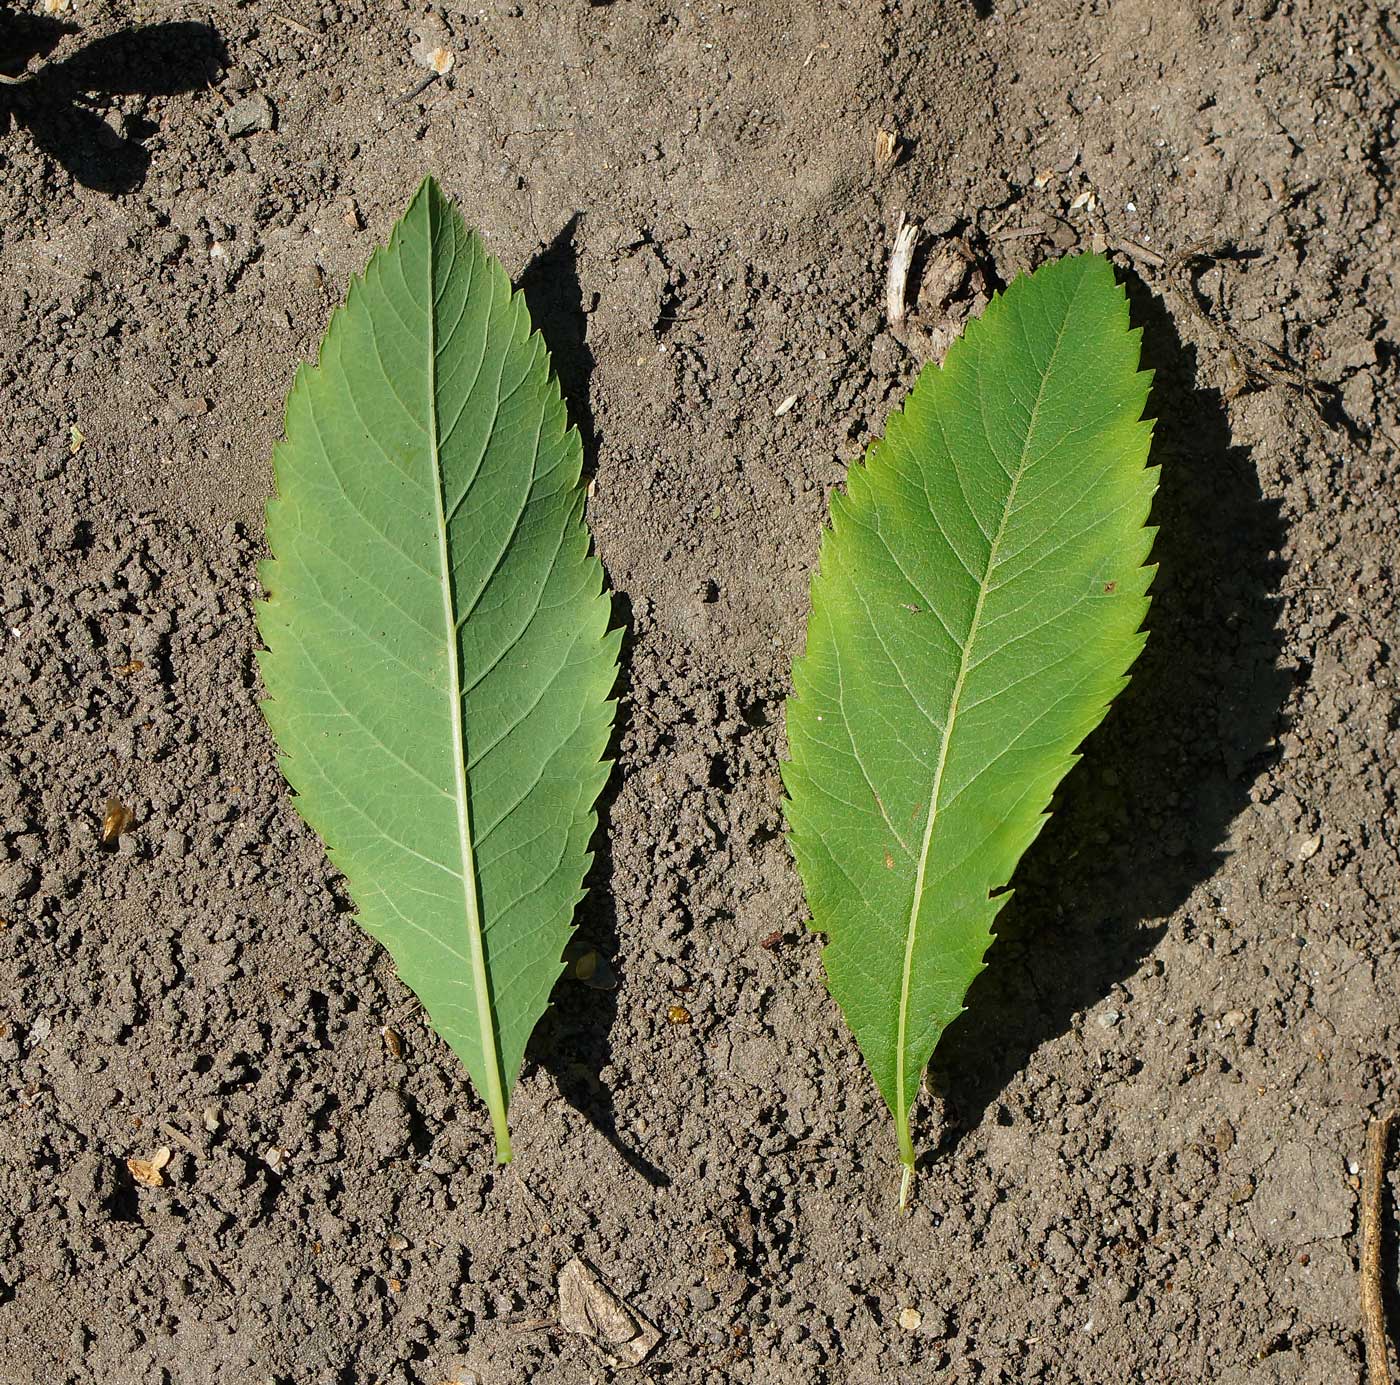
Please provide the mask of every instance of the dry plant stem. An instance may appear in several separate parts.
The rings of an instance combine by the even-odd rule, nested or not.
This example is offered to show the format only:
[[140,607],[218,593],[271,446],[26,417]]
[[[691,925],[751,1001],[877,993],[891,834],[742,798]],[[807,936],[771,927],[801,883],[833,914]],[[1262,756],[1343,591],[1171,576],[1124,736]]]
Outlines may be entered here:
[[1391,1123],[1394,1117],[1393,1113],[1371,1120],[1368,1133],[1362,1224],[1361,1275],[1361,1298],[1365,1334],[1367,1385],[1392,1385],[1384,1310],[1382,1282],[1382,1229],[1386,1156]]
[[888,270],[886,292],[887,319],[893,328],[902,324],[906,315],[906,287],[918,234],[918,226],[914,223],[908,223],[901,226],[897,232]]
[[1232,349],[1239,366],[1249,378],[1265,386],[1280,384],[1297,391],[1309,407],[1311,417],[1321,430],[1334,431],[1336,427],[1325,415],[1322,392],[1303,370],[1277,350],[1262,341],[1244,336],[1224,318],[1207,310],[1197,290],[1195,277],[1198,266],[1211,264],[1235,249],[1229,243],[1218,246],[1203,244],[1190,247],[1169,259],[1163,272],[1168,283],[1177,290],[1187,306],[1203,325]]
[[[284,24],[299,34],[312,38],[319,37],[315,31],[284,13],[277,11],[267,11],[267,16]],[[215,0],[216,3],[227,9],[236,9],[238,0]]]
[[1111,243],[1114,248],[1130,255],[1133,259],[1145,263],[1154,268],[1161,269],[1167,265],[1167,258],[1133,240],[1125,237],[1120,237]]
[[315,31],[285,14],[272,10],[269,15],[302,35],[310,37],[316,37]]
[[442,75],[435,71],[431,71],[413,87],[401,95],[397,100],[396,104],[405,104],[419,96]]

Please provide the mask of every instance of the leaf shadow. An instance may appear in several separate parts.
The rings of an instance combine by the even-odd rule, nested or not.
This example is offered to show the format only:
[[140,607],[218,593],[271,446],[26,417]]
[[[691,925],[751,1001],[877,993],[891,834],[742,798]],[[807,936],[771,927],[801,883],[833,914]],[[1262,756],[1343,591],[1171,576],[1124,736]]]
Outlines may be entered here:
[[213,80],[226,64],[226,53],[216,31],[207,24],[184,21],[156,24],[122,31],[87,44],[71,56],[55,62],[45,62],[26,77],[30,62],[47,59],[63,38],[78,31],[77,26],[39,15],[0,14],[0,73],[24,80],[0,86],[0,133],[9,128],[11,118],[27,128],[37,146],[60,163],[76,181],[96,191],[112,194],[131,193],[143,184],[151,160],[143,142],[159,128],[140,116],[126,116],[120,133],[90,107],[114,96],[168,96],[192,90]]
[[587,312],[578,272],[577,233],[582,214],[576,211],[547,245],[537,253],[521,272],[518,286],[525,299],[532,320],[549,349],[553,371],[559,381],[571,423],[579,430],[583,448],[583,469],[586,476],[594,474],[598,444],[590,403],[590,384],[595,362],[587,340]]
[[1247,449],[1233,444],[1222,398],[1216,390],[1196,388],[1196,347],[1183,343],[1165,303],[1135,274],[1126,275],[1134,325],[1143,327],[1143,365],[1156,371],[1147,411],[1156,421],[1151,461],[1162,468],[1151,522],[1159,526],[1149,640],[1129,683],[1055,798],[1053,815],[1015,874],[1016,894],[999,919],[988,966],[970,990],[967,1012],[951,1027],[935,1061],[931,1081],[945,1097],[945,1129],[938,1153],[954,1150],[964,1133],[975,1128],[1039,1047],[1070,1030],[1077,1014],[1131,980],[1167,929],[1164,920],[1222,865],[1230,824],[1248,803],[1251,782],[1278,757],[1276,734],[1293,676],[1277,665],[1283,641],[1277,618],[1284,526],[1277,502],[1264,498]]
[[[597,989],[566,977],[556,986],[551,1006],[526,1052],[553,1076],[563,1097],[609,1142],[626,1164],[653,1187],[668,1187],[671,1180],[620,1137],[612,1095],[598,1077],[611,1061],[611,1036],[617,1015],[617,989]],[[589,405],[589,389],[594,360],[587,342],[587,321],[578,269],[576,234],[580,214],[575,214],[522,272],[519,282],[533,321],[548,348],[570,418],[582,439],[584,475],[591,475],[595,468],[598,442]],[[612,889],[612,814],[619,786],[618,755],[626,727],[634,637],[631,607],[624,593],[612,592],[613,627],[622,629],[617,714],[606,755],[613,768],[597,802],[598,823],[591,842],[593,857],[577,919],[576,939],[608,962],[619,953],[618,921]]]

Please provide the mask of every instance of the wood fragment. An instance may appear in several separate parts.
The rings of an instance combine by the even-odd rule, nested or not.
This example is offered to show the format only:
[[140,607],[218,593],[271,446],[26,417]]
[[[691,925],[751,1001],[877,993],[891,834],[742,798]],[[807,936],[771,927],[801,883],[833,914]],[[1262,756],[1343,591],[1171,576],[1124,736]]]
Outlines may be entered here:
[[918,224],[910,222],[901,225],[897,232],[888,270],[886,290],[886,304],[887,318],[891,327],[898,327],[904,320],[907,312],[906,303],[907,284],[918,236]]
[[146,1187],[155,1188],[163,1187],[165,1183],[162,1171],[171,1159],[171,1151],[168,1146],[162,1146],[148,1160],[132,1156],[126,1159],[126,1166],[134,1181]]
[[431,70],[417,83],[397,98],[395,104],[406,104],[421,95],[431,85],[440,78],[442,74],[435,70]]
[[896,133],[880,128],[876,134],[874,156],[876,173],[882,176],[889,172],[898,161],[902,152],[902,145]]
[[1118,237],[1111,242],[1113,248],[1154,268],[1161,269],[1168,263],[1165,257],[1133,240],[1125,237]]
[[1369,1124],[1362,1212],[1361,1301],[1365,1335],[1365,1354],[1368,1385],[1392,1385],[1385,1320],[1382,1273],[1383,1214],[1386,1160],[1390,1129],[1394,1112],[1372,1120]]
[[168,1138],[184,1144],[193,1152],[198,1153],[198,1147],[188,1135],[170,1123],[162,1123],[161,1128],[162,1133]]
[[307,37],[315,38],[316,34],[312,29],[289,16],[277,11],[269,11],[269,16],[279,21],[296,32]]
[[116,843],[121,834],[129,829],[135,822],[134,814],[117,798],[110,798],[106,801],[100,839],[102,846],[110,846]]

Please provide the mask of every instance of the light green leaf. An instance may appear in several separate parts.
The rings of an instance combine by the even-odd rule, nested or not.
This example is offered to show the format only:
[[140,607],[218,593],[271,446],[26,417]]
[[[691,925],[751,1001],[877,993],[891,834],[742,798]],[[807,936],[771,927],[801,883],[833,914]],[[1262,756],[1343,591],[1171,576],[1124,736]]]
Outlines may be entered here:
[[1103,257],[1088,255],[1060,261],[1012,284],[952,348],[942,368],[927,367],[905,404],[833,501],[815,578],[805,657],[795,661],[787,721],[791,760],[784,768],[792,843],[816,929],[828,936],[823,955],[829,983],[896,1122],[906,1186],[915,1159],[909,1122],[924,1068],[980,969],[1015,865],[1041,829],[1052,793],[1118,692],[1143,644],[1153,531],[1146,527],[1157,471],[1146,466],[1151,426],[1141,420],[1150,376],[1138,371],[1140,333],[1130,330],[1126,298]]
[[612,714],[620,632],[607,633],[609,606],[582,517],[581,444],[567,417],[545,348],[502,268],[430,179],[331,320],[316,366],[301,368],[287,402],[286,437],[273,456],[278,495],[268,506],[267,600],[258,609],[266,712],[297,807],[347,878],[361,925],[385,944],[437,1030],[461,1058],[490,1111],[500,1160],[510,1158],[506,1108],[530,1032],[547,1005],[582,890]]

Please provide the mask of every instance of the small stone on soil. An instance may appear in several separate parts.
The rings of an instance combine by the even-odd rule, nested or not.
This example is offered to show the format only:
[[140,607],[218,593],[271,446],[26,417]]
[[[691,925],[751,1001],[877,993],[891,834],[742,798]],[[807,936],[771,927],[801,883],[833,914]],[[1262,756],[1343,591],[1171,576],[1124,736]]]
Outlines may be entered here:
[[226,134],[235,137],[274,130],[276,125],[276,111],[271,101],[265,95],[257,94],[236,102],[224,115],[223,123]]

